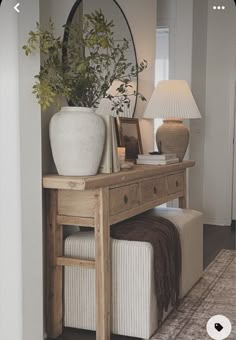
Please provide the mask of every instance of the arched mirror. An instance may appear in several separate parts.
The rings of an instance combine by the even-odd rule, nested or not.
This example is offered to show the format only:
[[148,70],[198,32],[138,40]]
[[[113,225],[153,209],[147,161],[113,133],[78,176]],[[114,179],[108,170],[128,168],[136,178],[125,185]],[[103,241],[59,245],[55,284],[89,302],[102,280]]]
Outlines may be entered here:
[[[95,10],[101,10],[105,17],[109,22],[112,20],[114,25],[112,29],[114,33],[114,41],[118,44],[122,42],[124,38],[127,40],[129,48],[125,52],[124,59],[125,57],[126,61],[132,65],[137,65],[137,60],[135,48],[133,38],[127,19],[124,14],[121,8],[115,0],[77,0],[72,8],[67,20],[67,27],[70,25],[82,25],[82,19],[85,14],[89,14],[94,13]],[[119,116],[124,117],[133,117],[135,111],[137,96],[134,95],[129,97],[130,98],[130,102],[129,106],[125,106]],[[111,112],[111,108],[112,106],[110,100],[106,99],[102,99],[98,106],[97,111],[100,113],[107,113]],[[138,92],[138,80],[136,75],[132,79],[132,87],[130,87],[130,90],[133,94],[133,91]],[[121,84],[115,80],[109,90],[109,94],[110,93],[115,96],[117,87]],[[64,39],[70,43],[70,33],[68,29],[68,33],[65,34]],[[81,49],[81,56],[86,55],[88,51]],[[69,104],[73,106],[73,102]]]

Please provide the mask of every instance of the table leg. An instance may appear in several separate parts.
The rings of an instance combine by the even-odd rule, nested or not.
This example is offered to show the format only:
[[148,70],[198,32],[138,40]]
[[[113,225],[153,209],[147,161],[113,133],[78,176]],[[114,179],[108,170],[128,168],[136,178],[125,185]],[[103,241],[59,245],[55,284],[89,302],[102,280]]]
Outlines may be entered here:
[[187,181],[186,174],[186,169],[184,172],[184,196],[180,197],[179,197],[178,201],[179,199],[179,208],[186,209],[187,207],[187,202],[186,197],[187,193],[186,186],[186,179]]
[[109,188],[100,188],[98,196],[98,202],[96,210],[95,223],[95,231],[96,273],[96,340],[110,340],[110,280],[110,260],[111,262],[110,253],[110,236],[109,213]]
[[179,208],[186,209],[186,198],[184,195],[183,197],[179,197],[178,201],[179,199]]
[[47,205],[49,212],[47,218],[47,285],[47,318],[46,322],[47,326],[47,336],[51,338],[57,338],[62,332],[62,319],[63,315],[62,304],[62,267],[56,266],[56,260],[57,256],[61,256],[63,251],[63,243],[62,226],[58,225],[56,220],[57,212],[57,197],[58,193],[57,190],[49,190],[47,193]]

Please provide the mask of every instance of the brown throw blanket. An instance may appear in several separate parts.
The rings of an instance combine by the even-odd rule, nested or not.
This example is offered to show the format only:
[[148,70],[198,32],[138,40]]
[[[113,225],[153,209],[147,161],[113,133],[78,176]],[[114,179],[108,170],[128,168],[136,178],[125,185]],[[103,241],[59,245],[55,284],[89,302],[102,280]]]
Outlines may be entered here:
[[149,216],[145,214],[141,214],[139,215],[114,225],[111,228],[111,237],[117,239],[136,241],[148,242],[152,244],[154,252],[154,269],[155,287],[158,311],[158,324],[163,320],[163,312],[167,310],[170,303],[173,305],[177,302],[179,294],[179,285],[181,269],[181,247],[179,234],[174,224],[168,220],[158,216]]

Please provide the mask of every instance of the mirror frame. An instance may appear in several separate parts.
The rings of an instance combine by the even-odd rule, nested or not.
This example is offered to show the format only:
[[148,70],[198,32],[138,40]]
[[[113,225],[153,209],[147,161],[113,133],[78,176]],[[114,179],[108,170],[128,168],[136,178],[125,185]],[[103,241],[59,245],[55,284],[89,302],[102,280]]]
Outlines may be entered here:
[[[132,44],[133,44],[134,56],[136,64],[137,66],[138,62],[137,59],[137,55],[135,45],[133,36],[129,23],[125,14],[121,7],[117,2],[116,0],[110,0],[114,2],[121,12],[124,18],[127,25],[128,29],[130,33]],[[71,24],[76,11],[82,1],[85,1],[83,0],[76,0],[70,12],[66,22],[66,26],[70,25]],[[63,42],[67,45],[69,34],[68,32],[64,31]],[[134,118],[135,110],[136,112],[137,100],[137,94],[136,96],[132,118]],[[64,60],[67,53],[67,52],[66,48],[63,48],[62,55],[62,57]],[[137,77],[137,85],[136,92],[138,92],[138,74]],[[72,103],[69,103],[69,105],[73,106]]]

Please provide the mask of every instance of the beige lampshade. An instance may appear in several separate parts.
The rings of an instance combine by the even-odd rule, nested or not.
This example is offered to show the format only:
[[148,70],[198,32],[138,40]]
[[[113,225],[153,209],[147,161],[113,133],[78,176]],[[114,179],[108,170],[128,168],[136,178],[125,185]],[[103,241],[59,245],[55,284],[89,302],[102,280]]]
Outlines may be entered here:
[[154,91],[144,113],[143,118],[152,118],[169,119],[178,119],[182,120],[184,119],[201,118],[199,110],[194,99],[188,84],[186,80],[165,80],[159,82]]

